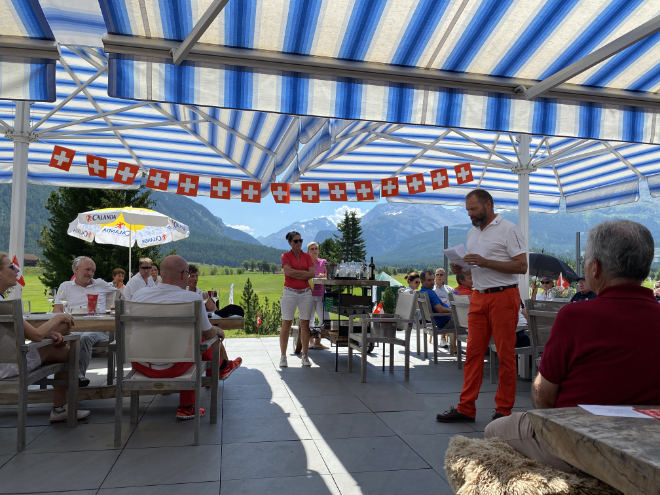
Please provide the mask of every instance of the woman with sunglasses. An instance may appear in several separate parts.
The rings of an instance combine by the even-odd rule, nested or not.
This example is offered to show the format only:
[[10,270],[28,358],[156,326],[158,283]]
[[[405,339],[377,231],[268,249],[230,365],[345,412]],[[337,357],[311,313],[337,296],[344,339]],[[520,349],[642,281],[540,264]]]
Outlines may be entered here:
[[131,277],[123,290],[122,297],[126,300],[131,300],[133,295],[139,290],[145,287],[155,287],[156,285],[151,275],[153,261],[149,258],[139,258],[138,268],[139,266],[139,273]]
[[408,285],[406,290],[411,293],[419,290],[420,285],[421,281],[419,273],[413,271],[409,273],[403,278],[407,281]]
[[281,261],[285,276],[281,305],[282,325],[280,336],[280,343],[281,355],[279,367],[288,367],[286,353],[290,329],[297,308],[299,321],[302,347],[302,366],[311,366],[308,356],[310,320],[313,306],[312,292],[308,281],[314,277],[314,263],[311,257],[302,251],[302,238],[299,232],[293,231],[286,234],[286,239],[291,247],[291,250],[282,254]]
[[554,298],[553,288],[554,286],[554,282],[551,278],[547,277],[543,277],[541,280],[541,285],[542,291],[539,295],[538,290],[538,286],[535,284],[532,292],[531,299],[541,301],[552,301]]

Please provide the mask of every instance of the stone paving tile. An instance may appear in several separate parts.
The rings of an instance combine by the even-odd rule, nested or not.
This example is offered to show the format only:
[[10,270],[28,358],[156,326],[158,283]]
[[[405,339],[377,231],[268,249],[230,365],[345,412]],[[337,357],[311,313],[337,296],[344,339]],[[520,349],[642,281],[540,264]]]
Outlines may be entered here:
[[285,417],[281,416],[273,417],[261,417],[256,420],[247,422],[243,418],[231,419],[223,419],[223,444],[257,442],[297,440],[310,439],[312,438],[302,418],[298,416]]
[[[86,424],[81,423],[74,428],[70,428],[63,424],[54,425],[44,430],[37,440],[27,446],[26,452],[30,453],[45,452],[66,452],[92,450],[109,450],[114,448],[114,423]],[[122,425],[122,447],[130,434],[130,426],[127,420]]]
[[[405,434],[401,435],[402,440],[428,463],[441,476],[446,480],[446,474],[444,470],[444,460],[445,452],[452,437],[456,435],[455,433],[446,433],[442,434]],[[459,434],[471,438],[481,438],[483,434],[476,432],[465,432]]]
[[220,495],[232,495],[239,493],[242,495],[260,495],[267,493],[270,495],[289,495],[293,493],[301,493],[319,495],[327,494],[330,495],[341,495],[332,476],[327,474],[321,475],[314,473],[301,476],[273,478],[261,478],[230,480],[223,480]]
[[243,385],[231,383],[225,384],[223,395],[224,399],[267,399],[273,397],[289,397],[289,391],[283,383],[277,385],[273,383],[259,384],[252,385],[248,384],[243,384]]
[[[16,452],[17,432],[16,427],[4,427],[0,429],[0,455],[12,455]],[[26,445],[28,445],[42,433],[48,429],[47,427],[40,426],[26,427]]]
[[464,432],[474,432],[475,428],[473,423],[440,423],[436,421],[436,412],[427,410],[423,411],[414,411],[392,412],[378,413],[378,417],[382,419],[387,425],[391,429],[398,435],[409,434],[427,434],[450,433],[456,434]]
[[95,495],[97,492],[97,490],[82,490],[78,491],[68,491],[46,492],[33,492],[33,495]]
[[[159,447],[166,447],[189,446],[193,444],[194,438],[194,421],[177,421],[174,416],[174,409],[165,414],[145,416],[134,428],[126,447],[128,449]],[[218,423],[212,425],[209,418],[210,412],[208,408],[204,417],[200,418],[200,432],[199,441],[200,445],[219,445],[222,439],[221,414],[218,414]]]
[[293,400],[289,397],[274,397],[270,399],[245,399],[223,400],[223,419],[232,419],[255,420],[259,418],[280,416],[281,417],[287,417],[291,415],[299,415],[299,412]]
[[188,493],[196,495],[217,495],[220,489],[220,481],[214,482],[184,483],[166,485],[135,486],[120,488],[108,488],[99,490],[97,495],[176,495]]
[[356,473],[336,473],[332,475],[342,494],[398,495],[409,493],[421,494],[430,493],[437,495],[450,495],[454,493],[444,479],[431,469],[416,469],[414,470],[380,471]]
[[352,413],[371,412],[356,396],[348,394],[342,394],[344,395],[313,397],[294,397],[294,401],[298,409],[299,414],[304,415],[340,413]]

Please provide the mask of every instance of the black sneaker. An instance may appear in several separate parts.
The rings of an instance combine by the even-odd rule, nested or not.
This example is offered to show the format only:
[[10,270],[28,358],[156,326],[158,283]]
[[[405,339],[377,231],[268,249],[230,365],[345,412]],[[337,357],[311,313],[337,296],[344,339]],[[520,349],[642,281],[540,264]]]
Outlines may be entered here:
[[80,388],[87,387],[90,383],[90,379],[86,377],[79,377],[79,379],[78,383]]
[[459,412],[456,408],[451,407],[450,409],[440,414],[437,414],[436,418],[438,422],[448,423],[459,422],[475,422],[475,418],[471,417]]
[[498,412],[494,412],[494,413],[491,418],[493,420],[495,420],[507,416],[503,414]]

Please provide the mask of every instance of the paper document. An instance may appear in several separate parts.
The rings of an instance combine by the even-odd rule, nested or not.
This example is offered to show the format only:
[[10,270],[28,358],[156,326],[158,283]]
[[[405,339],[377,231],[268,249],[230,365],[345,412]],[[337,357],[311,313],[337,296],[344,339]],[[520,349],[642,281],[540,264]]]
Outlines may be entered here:
[[470,269],[471,267],[464,260],[463,262],[463,257],[467,254],[465,248],[463,244],[457,245],[443,250],[444,254],[448,257],[450,263],[453,263],[465,269]]
[[579,407],[595,415],[604,416],[617,417],[640,418],[650,419],[651,417],[645,414],[635,411],[632,406],[622,406],[600,405],[584,405],[578,404]]

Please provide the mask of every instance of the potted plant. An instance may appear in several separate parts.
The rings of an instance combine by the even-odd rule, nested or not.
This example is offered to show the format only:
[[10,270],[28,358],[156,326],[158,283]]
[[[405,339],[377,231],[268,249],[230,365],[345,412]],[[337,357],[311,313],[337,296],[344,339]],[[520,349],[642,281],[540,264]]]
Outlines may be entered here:
[[[371,316],[376,319],[381,318],[392,318],[396,317],[395,311],[396,305],[397,293],[395,289],[389,286],[382,294],[382,304],[384,313],[374,314]],[[397,324],[394,322],[385,322],[381,323],[375,322],[371,322],[371,331],[372,335],[382,337],[394,337],[396,334]]]

